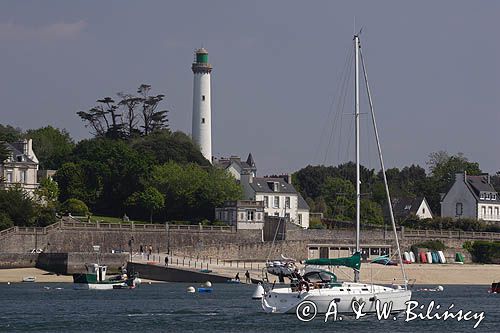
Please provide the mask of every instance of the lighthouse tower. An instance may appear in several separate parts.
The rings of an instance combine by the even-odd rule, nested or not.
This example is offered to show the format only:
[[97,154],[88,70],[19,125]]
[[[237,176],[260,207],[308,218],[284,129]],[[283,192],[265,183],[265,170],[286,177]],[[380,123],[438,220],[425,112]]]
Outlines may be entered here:
[[211,124],[211,89],[210,78],[212,67],[208,62],[208,53],[206,49],[202,48],[195,51],[196,60],[192,65],[192,70],[194,74],[193,99],[192,132],[193,141],[199,146],[202,154],[208,161],[212,162]]

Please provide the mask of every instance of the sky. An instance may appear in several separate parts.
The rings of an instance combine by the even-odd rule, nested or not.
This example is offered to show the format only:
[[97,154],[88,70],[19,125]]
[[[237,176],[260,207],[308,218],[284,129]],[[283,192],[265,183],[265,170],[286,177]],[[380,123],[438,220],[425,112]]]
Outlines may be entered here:
[[[424,166],[430,152],[445,150],[452,154],[461,152],[487,172],[500,171],[500,152],[497,135],[500,122],[500,46],[498,42],[500,5],[499,1],[277,1],[91,1],[2,1],[0,6],[0,123],[28,129],[49,125],[67,129],[76,141],[91,136],[75,112],[91,108],[97,99],[121,92],[134,92],[141,83],[151,84],[155,93],[165,93],[171,129],[191,133],[193,75],[191,67],[194,50],[202,46],[207,48],[212,66],[212,121],[213,153],[216,157],[253,154],[260,175],[292,172],[310,164],[336,165],[352,157],[354,148],[352,140],[353,82],[343,83],[342,78],[352,46],[352,35],[362,27],[361,40],[380,133],[386,167],[402,167],[414,163]],[[367,109],[362,108],[361,161],[370,168],[378,168]],[[340,93],[344,86],[350,91],[346,94]]]

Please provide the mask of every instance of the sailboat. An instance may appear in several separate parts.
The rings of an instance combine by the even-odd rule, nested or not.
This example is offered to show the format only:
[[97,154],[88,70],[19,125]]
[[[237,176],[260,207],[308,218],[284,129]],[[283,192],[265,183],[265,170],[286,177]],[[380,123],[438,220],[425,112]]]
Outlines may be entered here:
[[[408,282],[404,268],[390,197],[380,143],[366,71],[361,51],[359,34],[354,35],[355,85],[355,99],[356,193],[356,250],[351,257],[330,259],[310,259],[305,261],[305,265],[328,266],[344,266],[354,269],[354,278],[352,282],[339,282],[334,274],[326,270],[319,270],[313,279],[296,279],[287,287],[266,286],[261,302],[264,311],[270,313],[291,313],[299,311],[299,305],[306,301],[314,303],[316,313],[327,313],[330,309],[333,301],[338,313],[353,314],[361,304],[363,313],[372,313],[383,307],[387,306],[391,312],[398,312],[406,309],[406,302],[410,300],[412,294],[408,287]],[[359,277],[361,265],[360,232],[360,151],[359,147],[360,141],[360,121],[359,82],[360,57],[367,92],[371,115],[385,187],[398,256],[403,278],[403,284],[387,286],[361,282]]]

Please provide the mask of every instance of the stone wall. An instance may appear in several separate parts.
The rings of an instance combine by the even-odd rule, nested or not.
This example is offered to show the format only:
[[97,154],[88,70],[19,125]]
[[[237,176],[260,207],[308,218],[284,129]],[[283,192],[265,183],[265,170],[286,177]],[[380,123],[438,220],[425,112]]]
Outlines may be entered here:
[[21,268],[26,268],[35,267],[38,255],[39,254],[23,253],[25,254],[11,253],[0,253],[0,269]]
[[140,245],[147,246],[151,245],[154,252],[166,250],[169,243],[171,247],[191,246],[200,247],[224,243],[235,243],[239,244],[261,242],[262,238],[261,230],[247,230],[236,232],[211,232],[188,230],[172,230],[168,231],[120,230],[89,230],[74,228],[76,229],[55,229],[45,234],[25,233],[14,233],[0,239],[0,253],[26,253],[35,248],[40,248],[47,252],[53,253],[80,252],[92,252],[92,245],[100,245],[102,253],[114,250],[129,251],[129,242],[133,237],[132,248],[133,252],[139,252]]
[[[38,258],[36,267],[42,269],[60,274],[69,274],[86,272],[86,264],[96,263],[98,259],[96,253],[87,252],[83,253],[79,252],[74,252],[72,253],[41,253]],[[112,273],[121,271],[121,267],[125,266],[129,257],[127,253],[99,253],[99,263],[108,266],[108,272]]]

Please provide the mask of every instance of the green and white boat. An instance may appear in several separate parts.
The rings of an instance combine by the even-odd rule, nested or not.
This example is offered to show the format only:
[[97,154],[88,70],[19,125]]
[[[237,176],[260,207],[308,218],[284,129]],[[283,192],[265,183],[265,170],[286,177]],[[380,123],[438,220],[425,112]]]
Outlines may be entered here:
[[73,274],[74,287],[75,289],[96,290],[126,289],[133,289],[142,282],[139,278],[134,276],[130,277],[125,273],[121,275],[115,276],[108,279],[106,278],[107,266],[96,264],[86,264],[87,273],[79,273]]

